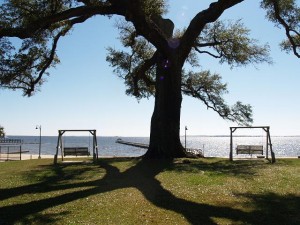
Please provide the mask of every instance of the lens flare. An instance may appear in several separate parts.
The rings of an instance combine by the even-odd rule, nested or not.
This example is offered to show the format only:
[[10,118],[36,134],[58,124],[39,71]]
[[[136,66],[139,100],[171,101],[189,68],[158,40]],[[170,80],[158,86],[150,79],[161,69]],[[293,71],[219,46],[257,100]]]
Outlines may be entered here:
[[177,38],[172,38],[168,40],[168,44],[170,48],[176,49],[180,44],[180,40]]
[[170,66],[170,62],[167,58],[166,60],[164,60],[162,64],[164,68],[164,69],[168,69]]

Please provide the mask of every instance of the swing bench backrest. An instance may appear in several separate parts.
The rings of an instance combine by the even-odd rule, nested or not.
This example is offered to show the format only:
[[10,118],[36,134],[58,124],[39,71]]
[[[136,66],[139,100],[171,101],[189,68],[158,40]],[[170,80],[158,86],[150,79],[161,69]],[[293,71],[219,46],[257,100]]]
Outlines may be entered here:
[[89,149],[88,151],[88,147],[64,147],[63,152],[64,152],[64,156],[89,156],[90,154]]
[[236,154],[251,154],[249,155],[255,154],[259,154],[263,155],[263,146],[261,145],[237,145],[236,150]]

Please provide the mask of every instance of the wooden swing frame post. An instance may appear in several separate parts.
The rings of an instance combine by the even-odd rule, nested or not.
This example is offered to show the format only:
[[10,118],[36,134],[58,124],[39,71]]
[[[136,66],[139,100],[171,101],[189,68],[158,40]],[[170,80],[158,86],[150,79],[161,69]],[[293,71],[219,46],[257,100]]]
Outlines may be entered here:
[[64,160],[63,147],[62,136],[63,136],[65,132],[89,132],[93,137],[93,160],[95,163],[98,159],[98,148],[97,139],[96,130],[94,129],[92,130],[58,130],[58,138],[57,142],[56,153],[54,157],[54,164],[58,163],[57,162],[58,155],[59,149],[60,149],[62,161]]
[[232,161],[233,161],[233,133],[238,129],[263,129],[266,133],[266,158],[269,159],[269,155],[268,153],[270,149],[271,158],[271,162],[274,163],[275,163],[276,159],[275,160],[275,155],[272,148],[272,145],[270,133],[270,127],[268,126],[245,126],[241,127],[230,127],[230,147],[229,160]]

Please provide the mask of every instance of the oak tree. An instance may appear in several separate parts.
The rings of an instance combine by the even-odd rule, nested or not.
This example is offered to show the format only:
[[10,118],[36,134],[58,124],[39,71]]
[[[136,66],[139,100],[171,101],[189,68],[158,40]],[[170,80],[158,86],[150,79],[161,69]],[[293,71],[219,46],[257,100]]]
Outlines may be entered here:
[[[214,58],[221,63],[226,63],[233,67],[265,62],[271,62],[268,45],[258,45],[256,40],[249,37],[249,31],[241,21],[219,21],[220,16],[228,9],[244,2],[246,0],[220,0],[213,2],[205,9],[199,11],[184,30],[174,32],[174,23],[169,19],[164,18],[168,8],[166,0],[25,0],[7,0],[0,6],[0,87],[14,90],[21,89],[26,96],[31,96],[42,84],[49,68],[60,62],[56,53],[57,45],[62,36],[67,35],[76,24],[82,23],[94,16],[101,15],[111,17],[115,15],[121,16],[124,20],[118,22],[117,27],[120,31],[120,39],[123,45],[127,50],[108,48],[107,60],[111,65],[117,75],[123,78],[127,87],[127,94],[139,98],[155,96],[155,104],[151,122],[150,145],[144,158],[171,158],[185,156],[185,151],[180,142],[180,113],[183,94],[199,99],[209,108],[215,111],[223,118],[243,124],[252,123],[252,113],[251,106],[238,102],[233,106],[228,106],[223,98],[223,94],[227,92],[226,84],[222,83],[221,76],[210,71],[188,71],[183,67],[188,63],[194,67],[198,65],[197,56],[199,54]],[[296,55],[299,45],[299,36],[297,31],[299,16],[298,8],[293,0],[265,0],[260,4],[266,9],[269,20],[285,27],[288,39],[282,45],[284,50],[292,49]],[[19,46],[13,45],[12,39],[20,40]],[[285,2],[290,2],[289,7],[285,7]],[[288,12],[293,12],[291,17]]]

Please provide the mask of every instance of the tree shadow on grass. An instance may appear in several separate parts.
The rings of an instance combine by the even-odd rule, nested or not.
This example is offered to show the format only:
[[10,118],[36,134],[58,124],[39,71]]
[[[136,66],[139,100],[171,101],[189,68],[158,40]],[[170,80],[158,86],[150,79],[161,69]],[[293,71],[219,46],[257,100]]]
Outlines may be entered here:
[[300,195],[296,196],[297,195],[280,195],[270,192],[265,194],[242,194],[236,195],[248,198],[252,203],[256,210],[251,213],[249,220],[256,224],[266,224],[283,225],[287,224],[288,225],[300,225],[300,216],[299,212],[300,208]]
[[[24,203],[16,203],[11,205],[0,207],[0,224],[14,224],[18,222],[25,224],[29,224],[33,223],[38,224],[53,224],[62,216],[71,212],[66,211],[50,215],[41,215],[44,210],[57,206],[63,205],[79,199],[86,198],[90,196],[125,188],[133,187],[140,191],[148,201],[160,208],[173,211],[183,216],[192,224],[216,224],[212,218],[225,218],[243,224],[261,224],[262,216],[264,219],[264,224],[276,224],[277,214],[272,214],[272,209],[273,205],[269,206],[262,201],[258,201],[254,196],[248,196],[259,206],[259,210],[254,212],[246,212],[229,207],[221,206],[215,206],[207,204],[201,204],[176,197],[173,193],[166,189],[161,185],[160,181],[155,178],[159,173],[165,170],[171,170],[174,166],[173,162],[169,161],[154,160],[150,161],[139,161],[133,166],[121,173],[117,167],[112,165],[117,159],[104,160],[99,163],[99,167],[91,166],[81,166],[76,171],[76,167],[72,170],[66,170],[70,165],[65,165],[49,166],[48,169],[53,170],[54,174],[46,177],[38,183],[30,185],[9,189],[4,189],[0,190],[0,199],[7,199],[26,194],[44,194],[49,192],[58,191],[64,193],[58,196],[44,198]],[[61,182],[65,179],[77,179],[82,174],[89,171],[89,169],[99,169],[99,177],[95,180],[84,182],[80,181],[72,183],[67,183]],[[275,196],[276,201],[287,203],[288,199],[280,198],[279,196]],[[259,199],[268,199],[268,195],[262,195]],[[295,204],[299,207],[299,198],[297,198]],[[207,170],[212,169],[211,166],[207,166]],[[275,221],[275,223],[268,223],[268,221]],[[269,220],[270,216],[276,219]],[[261,218],[257,217],[258,213]]]
[[221,159],[213,158],[208,161],[206,160],[198,160],[200,159],[195,160],[191,159],[192,160],[187,160],[188,166],[185,165],[184,161],[178,161],[176,165],[169,169],[181,172],[192,172],[199,173],[199,171],[210,172],[216,172],[221,173],[232,176],[237,176],[250,178],[258,173],[262,169],[269,166],[273,165],[264,160],[238,160],[232,161]]
[[[74,184],[71,183],[67,184],[62,184],[63,181],[69,180],[73,180],[84,174],[92,168],[88,166],[84,167],[76,168],[76,170],[71,170],[65,171],[64,169],[71,166],[73,164],[66,164],[68,165],[48,166],[41,166],[36,170],[27,172],[24,176],[30,179],[34,179],[38,181],[29,185],[24,186],[20,186],[13,188],[4,189],[0,189],[0,201],[19,196],[26,194],[36,194],[59,190],[64,190],[74,188]],[[40,171],[51,171],[53,175],[40,175]],[[80,184],[76,184],[77,187],[86,186],[85,182]]]

